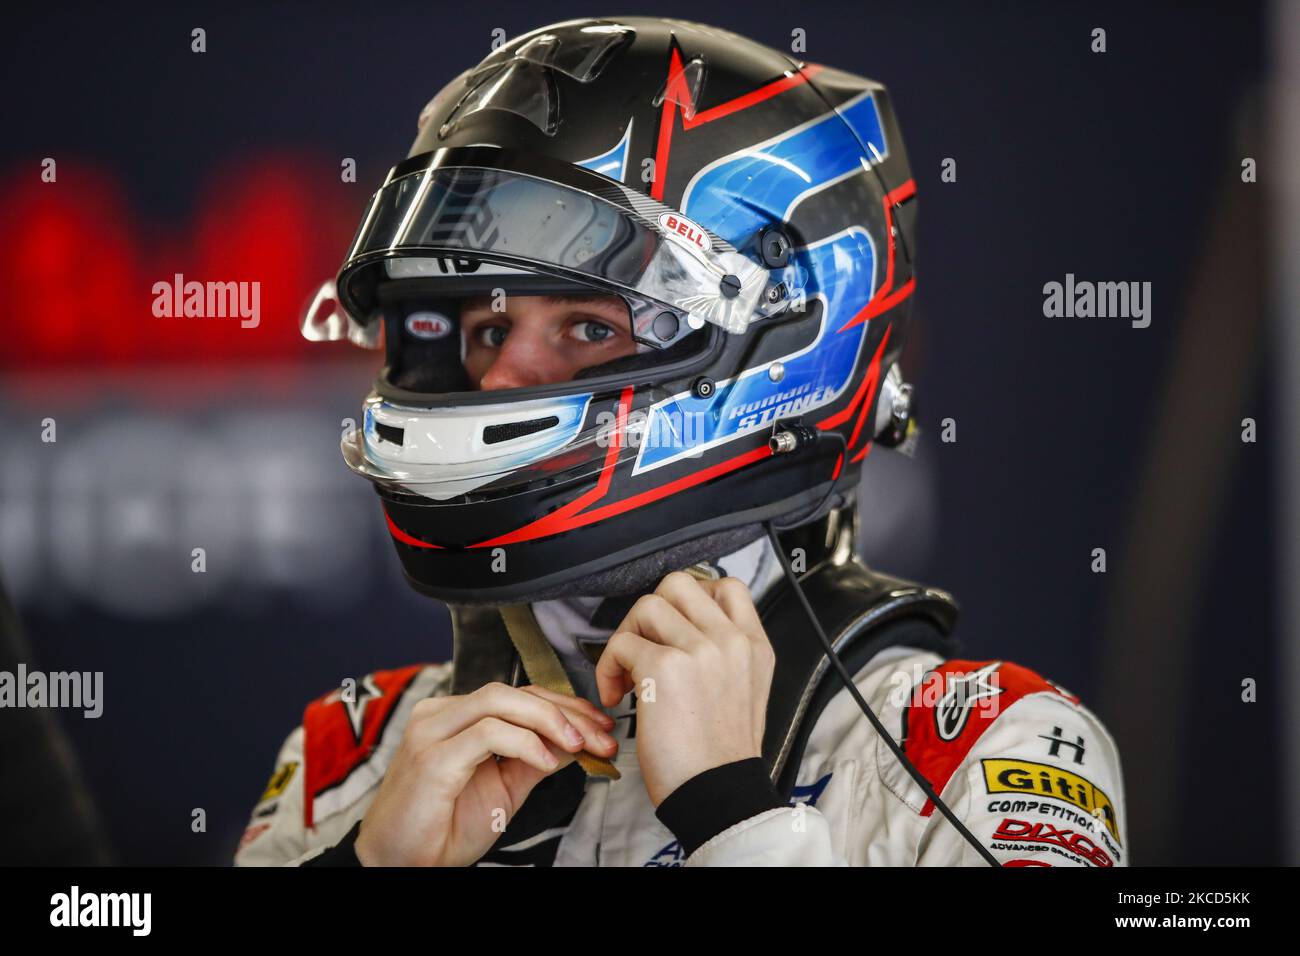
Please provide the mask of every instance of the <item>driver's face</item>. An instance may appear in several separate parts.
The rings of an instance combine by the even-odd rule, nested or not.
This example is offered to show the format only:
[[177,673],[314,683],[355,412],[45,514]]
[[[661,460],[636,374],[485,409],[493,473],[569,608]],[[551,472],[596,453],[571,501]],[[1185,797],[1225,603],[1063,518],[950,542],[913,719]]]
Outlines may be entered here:
[[492,311],[492,299],[485,297],[467,300],[461,308],[461,327],[465,342],[465,367],[473,388],[486,390],[520,387],[571,381],[579,370],[637,352],[631,334],[627,305],[618,295],[507,296],[503,312]]

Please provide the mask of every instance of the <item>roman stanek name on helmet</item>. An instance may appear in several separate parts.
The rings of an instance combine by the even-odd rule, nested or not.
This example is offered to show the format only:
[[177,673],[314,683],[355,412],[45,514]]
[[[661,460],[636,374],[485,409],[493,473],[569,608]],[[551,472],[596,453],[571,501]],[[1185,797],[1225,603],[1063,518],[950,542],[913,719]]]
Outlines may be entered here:
[[774,421],[801,414],[807,410],[825,403],[833,398],[835,391],[830,385],[813,388],[812,383],[805,383],[800,386],[777,393],[756,401],[736,406],[729,413],[730,418],[739,418],[737,429],[743,430],[768,424]]

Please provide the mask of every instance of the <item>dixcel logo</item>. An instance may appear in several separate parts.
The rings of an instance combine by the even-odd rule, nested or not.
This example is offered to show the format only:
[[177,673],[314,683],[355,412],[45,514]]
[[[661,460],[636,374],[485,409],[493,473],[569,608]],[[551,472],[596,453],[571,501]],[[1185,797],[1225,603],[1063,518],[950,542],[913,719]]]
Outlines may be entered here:
[[705,230],[695,222],[675,213],[664,213],[659,216],[658,223],[667,233],[669,238],[682,245],[701,252],[707,252],[711,250],[711,239]]
[[452,324],[450,320],[439,313],[428,311],[415,312],[408,316],[405,322],[406,329],[411,335],[421,339],[430,340],[440,339],[448,335],[452,329]]
[[1114,867],[1110,856],[1085,835],[1068,828],[1060,828],[1049,822],[1035,822],[1004,818],[992,839],[1051,845],[1055,846],[1078,856],[1098,867]]

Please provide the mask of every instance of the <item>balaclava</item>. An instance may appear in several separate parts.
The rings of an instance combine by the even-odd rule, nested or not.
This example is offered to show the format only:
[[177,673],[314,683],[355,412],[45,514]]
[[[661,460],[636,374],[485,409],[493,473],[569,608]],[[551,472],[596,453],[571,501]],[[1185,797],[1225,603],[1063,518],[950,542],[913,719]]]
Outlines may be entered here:
[[[640,595],[634,594],[625,597],[607,598],[596,596],[561,597],[532,603],[533,610],[540,627],[559,657],[577,693],[598,704],[594,663],[609,638]],[[706,563],[715,568],[719,577],[736,577],[747,584],[756,603],[782,575],[781,567],[766,538],[759,538],[740,548]]]

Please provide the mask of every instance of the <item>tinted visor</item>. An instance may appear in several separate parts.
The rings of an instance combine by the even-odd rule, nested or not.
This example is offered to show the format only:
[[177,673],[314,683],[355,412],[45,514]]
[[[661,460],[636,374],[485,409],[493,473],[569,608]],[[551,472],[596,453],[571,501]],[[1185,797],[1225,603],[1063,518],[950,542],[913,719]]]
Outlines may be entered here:
[[549,171],[570,181],[564,183],[532,172],[481,165],[452,165],[445,162],[452,154],[488,155],[496,162],[511,160],[509,151],[479,148],[441,151],[411,160],[396,168],[371,201],[339,279],[341,298],[354,315],[369,317],[374,307],[367,282],[355,281],[365,265],[396,256],[433,254],[494,262],[566,277],[615,292],[629,293],[685,314],[695,328],[709,321],[729,332],[743,333],[751,322],[784,306],[765,269],[695,223],[659,203],[597,175],[563,164]]

